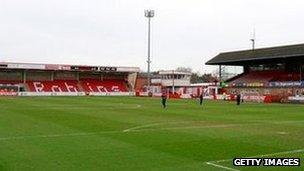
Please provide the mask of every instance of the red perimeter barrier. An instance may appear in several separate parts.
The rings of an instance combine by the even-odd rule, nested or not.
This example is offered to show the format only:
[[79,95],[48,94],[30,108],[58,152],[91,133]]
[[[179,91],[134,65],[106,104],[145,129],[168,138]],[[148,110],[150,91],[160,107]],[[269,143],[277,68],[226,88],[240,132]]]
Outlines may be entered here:
[[169,96],[169,98],[178,99],[180,99],[180,94],[174,93],[175,94],[170,93]]

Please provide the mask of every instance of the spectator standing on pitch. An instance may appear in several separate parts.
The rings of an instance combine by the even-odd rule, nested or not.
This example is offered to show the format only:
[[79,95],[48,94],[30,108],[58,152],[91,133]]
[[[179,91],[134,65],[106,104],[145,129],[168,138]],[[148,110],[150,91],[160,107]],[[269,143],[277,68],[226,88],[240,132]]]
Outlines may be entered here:
[[241,94],[239,93],[237,93],[237,98],[236,96],[237,104],[238,105],[240,105],[241,99]]
[[200,105],[204,104],[203,103],[203,92],[202,92],[199,97],[200,101]]
[[161,98],[162,98],[162,102],[163,108],[166,108],[167,94],[164,92],[163,91]]
[[223,100],[226,101],[227,97],[226,92],[224,92],[223,95]]

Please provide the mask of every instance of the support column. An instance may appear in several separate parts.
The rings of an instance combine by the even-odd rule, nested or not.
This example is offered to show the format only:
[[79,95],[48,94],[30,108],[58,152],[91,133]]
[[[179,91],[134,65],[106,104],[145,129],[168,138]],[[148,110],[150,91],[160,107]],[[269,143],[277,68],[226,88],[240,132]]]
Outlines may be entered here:
[[221,84],[222,78],[222,65],[219,65],[219,81]]
[[172,83],[172,91],[174,95],[175,92],[175,73],[173,69],[173,76],[172,80],[173,78]]
[[302,63],[300,63],[300,83],[302,80]]
[[80,80],[79,71],[78,73],[77,71],[76,76],[78,78],[76,78],[79,83]]
[[27,78],[27,74],[25,70],[23,72],[23,82],[25,85]]
[[54,72],[55,71],[51,72],[51,81],[54,81]]

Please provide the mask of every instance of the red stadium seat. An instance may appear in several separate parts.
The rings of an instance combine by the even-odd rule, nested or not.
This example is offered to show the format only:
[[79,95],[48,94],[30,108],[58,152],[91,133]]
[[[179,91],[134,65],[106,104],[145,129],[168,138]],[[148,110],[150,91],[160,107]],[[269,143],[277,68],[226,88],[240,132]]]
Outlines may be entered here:
[[297,73],[282,71],[252,71],[248,73],[244,73],[234,77],[228,80],[228,84],[231,86],[241,87],[244,86],[256,86],[261,87],[268,86],[270,82],[284,82],[299,81],[300,79],[300,75],[301,74]]

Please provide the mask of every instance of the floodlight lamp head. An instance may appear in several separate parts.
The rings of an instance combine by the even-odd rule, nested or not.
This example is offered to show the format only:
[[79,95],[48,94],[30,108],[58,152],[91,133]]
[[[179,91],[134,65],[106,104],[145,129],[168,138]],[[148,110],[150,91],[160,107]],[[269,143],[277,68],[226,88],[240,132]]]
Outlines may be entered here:
[[150,18],[154,17],[154,10],[145,10],[145,17]]

